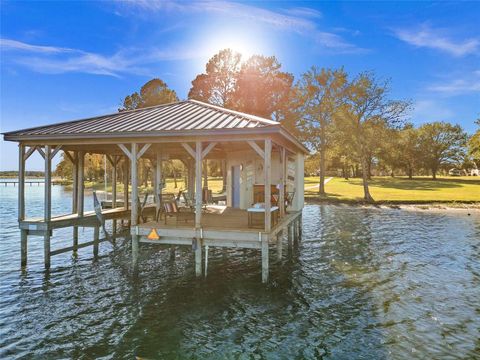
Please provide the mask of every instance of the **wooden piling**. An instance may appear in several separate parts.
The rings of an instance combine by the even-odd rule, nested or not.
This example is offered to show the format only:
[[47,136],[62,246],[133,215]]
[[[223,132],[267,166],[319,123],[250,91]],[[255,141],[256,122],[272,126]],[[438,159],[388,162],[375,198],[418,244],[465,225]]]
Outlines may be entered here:
[[24,267],[27,265],[27,245],[28,247],[27,240],[27,230],[23,230],[23,228],[20,232],[21,236],[21,266]]
[[95,226],[94,228],[93,243],[93,254],[94,258],[96,258],[98,257],[99,249],[99,233],[100,229],[99,226]]
[[262,283],[266,283],[268,281],[269,271],[269,248],[268,239],[262,239],[261,246],[262,267]]
[[[45,223],[49,223],[51,219],[51,162],[51,146],[46,144],[44,158],[45,156],[45,174],[44,197],[44,219]],[[44,264],[46,269],[50,268],[50,231],[46,230],[44,234]]]
[[283,246],[283,237],[285,232],[284,230],[286,229],[284,229],[278,233],[277,236],[276,242],[277,248],[277,259],[279,262],[282,258]]

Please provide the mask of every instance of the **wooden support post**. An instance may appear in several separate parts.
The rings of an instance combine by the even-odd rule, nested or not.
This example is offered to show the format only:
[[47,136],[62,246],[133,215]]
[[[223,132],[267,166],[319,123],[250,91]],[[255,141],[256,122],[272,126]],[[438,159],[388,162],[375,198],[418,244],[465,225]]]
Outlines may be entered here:
[[85,152],[83,151],[79,151],[78,154],[78,160],[77,158],[78,166],[78,178],[77,183],[78,187],[77,194],[78,197],[77,202],[77,213],[79,216],[83,216],[84,212],[84,168]]
[[27,234],[27,230],[22,229],[21,231],[20,229],[21,239],[21,267],[25,267],[27,264],[27,246],[28,248],[27,239],[28,235]]
[[195,260],[195,273],[196,277],[200,277],[202,274],[202,242],[200,236],[200,231],[197,231],[198,236],[196,238]]
[[99,247],[99,226],[95,226],[94,228],[93,245],[93,255],[95,259],[98,257]]
[[128,164],[129,159],[126,155],[124,158],[123,184],[124,188],[123,190],[124,206],[125,209],[129,209],[129,193],[128,195],[129,189],[129,162]]
[[201,229],[202,207],[202,142],[198,141],[196,142],[195,159],[195,179],[196,183],[195,190],[195,225],[197,236],[196,236],[195,263],[195,272],[197,277],[202,276],[202,245],[201,241],[202,233]]
[[279,199],[278,203],[280,213],[280,217],[283,218],[285,214],[285,192],[286,170],[286,149],[283,147],[281,147],[280,161],[281,163],[280,179],[279,194]]
[[[73,158],[71,156],[72,164],[72,177],[73,181],[72,186],[72,214],[78,214],[78,193],[79,169],[78,152],[74,152]],[[73,230],[73,253],[76,254],[78,249],[78,227],[74,225]],[[69,152],[64,152],[67,154]]]
[[139,237],[137,233],[138,215],[138,179],[137,172],[138,168],[137,164],[138,144],[133,142],[131,145],[131,170],[130,168],[131,176],[131,187],[132,185],[131,194],[131,227],[135,227],[136,232],[132,237],[132,259],[133,267],[136,268],[138,264],[139,242]]
[[[116,208],[117,204],[117,172],[118,156],[115,155],[111,164],[112,166],[112,209]],[[112,222],[112,242],[115,243],[115,235],[117,231],[117,221],[115,218]]]
[[302,220],[302,216],[300,215],[298,219],[299,224],[298,227],[299,225],[298,231],[299,241],[303,240],[302,239],[302,228],[303,224]]
[[25,146],[20,143],[19,146],[19,155],[18,184],[19,182],[18,191],[18,220],[21,221],[25,219]]
[[262,239],[261,246],[262,267],[262,283],[266,283],[268,281],[269,271],[269,247],[268,240],[266,239]]
[[288,226],[287,237],[288,235],[288,246],[290,252],[293,246],[293,227],[291,222]]
[[[18,175],[19,179],[18,196],[18,220],[21,221],[25,219],[25,147],[23,144],[19,144],[19,171]],[[28,238],[27,231],[22,229],[21,231],[21,266],[24,267],[27,265],[27,240]]]
[[271,231],[271,148],[272,146],[271,139],[265,139],[264,158],[264,183],[265,217],[265,232],[268,233]]
[[135,227],[135,233],[132,237],[132,264],[134,269],[137,269],[138,265],[139,249],[139,240],[138,229],[139,228]]
[[130,171],[131,175],[131,188],[132,186],[131,193],[131,226],[136,226],[138,222],[138,173],[137,175],[138,169],[137,163],[138,143],[131,143],[131,150],[132,158],[130,159],[131,163],[131,167]]
[[277,260],[280,261],[281,261],[282,258],[283,244],[284,229],[277,234],[277,240]]
[[154,192],[155,190],[156,202],[156,215],[158,216],[159,212],[161,211],[162,193],[162,154],[160,150],[158,150],[156,154],[156,158],[155,179],[156,182]]
[[195,179],[196,183],[195,190],[195,201],[196,199],[195,208],[195,227],[200,229],[201,225],[201,220],[202,212],[201,214],[202,206],[202,200],[203,202],[202,195],[203,197],[202,190],[202,144],[200,141],[196,141],[195,164]]
[[[51,146],[46,144],[45,149],[45,170],[44,209],[44,220],[46,224],[49,224],[51,217],[51,174],[52,176],[51,167]],[[46,269],[50,268],[50,255],[51,257],[50,248],[50,232],[47,230],[44,235],[44,261]]]

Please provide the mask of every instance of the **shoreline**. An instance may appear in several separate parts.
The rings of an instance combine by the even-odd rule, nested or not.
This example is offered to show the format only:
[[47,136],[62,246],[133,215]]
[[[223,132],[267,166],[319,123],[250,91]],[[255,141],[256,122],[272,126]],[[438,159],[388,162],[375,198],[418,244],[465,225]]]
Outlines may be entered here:
[[445,212],[445,211],[460,212],[472,212],[480,214],[480,202],[476,201],[450,201],[452,202],[444,201],[413,201],[415,200],[407,201],[378,201],[371,203],[359,200],[340,200],[322,199],[309,197],[305,197],[305,205],[343,205],[363,207],[370,208],[397,209],[401,210],[418,211]]

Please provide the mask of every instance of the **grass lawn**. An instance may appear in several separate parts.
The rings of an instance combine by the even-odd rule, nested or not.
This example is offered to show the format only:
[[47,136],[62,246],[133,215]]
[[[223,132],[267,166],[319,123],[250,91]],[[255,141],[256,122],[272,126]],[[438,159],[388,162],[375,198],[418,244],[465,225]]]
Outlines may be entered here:
[[[480,177],[440,177],[436,180],[426,177],[415,177],[412,181],[405,177],[373,177],[369,184],[370,192],[375,201],[381,202],[412,203],[453,202],[480,202]],[[354,178],[347,180],[340,178],[334,178],[325,185],[327,197],[320,199],[328,201],[343,201],[354,202],[363,200],[363,192],[362,179]],[[318,187],[312,189],[312,186],[318,184],[318,177],[307,177],[305,180],[305,198],[318,199]]]

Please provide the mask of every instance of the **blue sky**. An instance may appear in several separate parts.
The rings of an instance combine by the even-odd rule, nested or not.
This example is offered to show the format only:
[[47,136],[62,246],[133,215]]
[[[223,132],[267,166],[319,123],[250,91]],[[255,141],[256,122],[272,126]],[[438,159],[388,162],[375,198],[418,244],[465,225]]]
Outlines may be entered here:
[[[124,96],[134,91],[151,78],[160,77],[183,98],[187,96],[191,80],[204,69],[206,61],[220,49],[230,47],[246,54],[275,55],[283,65],[283,69],[298,76],[312,65],[323,67],[344,67],[351,75],[366,70],[374,70],[382,77],[392,79],[392,97],[412,100],[416,107],[410,115],[415,124],[439,120],[459,123],[471,134],[475,128],[474,121],[480,114],[480,2],[266,2],[236,2],[208,1],[195,3],[167,1],[79,2],[5,2],[1,1],[1,96],[1,132],[116,111]],[[17,145],[1,140],[0,170],[17,169]],[[43,169],[41,159],[37,155],[27,163],[27,170]]]

